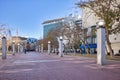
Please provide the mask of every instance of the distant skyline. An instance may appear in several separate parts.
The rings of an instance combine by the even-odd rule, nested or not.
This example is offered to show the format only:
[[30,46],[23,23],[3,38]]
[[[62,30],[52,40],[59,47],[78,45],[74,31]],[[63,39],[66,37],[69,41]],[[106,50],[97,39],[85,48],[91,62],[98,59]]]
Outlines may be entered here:
[[12,35],[14,36],[16,35],[16,31],[18,28],[18,35],[21,36],[36,38],[38,39],[43,37],[43,29],[42,22],[44,22],[44,21],[53,19],[60,18],[67,16],[71,13],[75,11],[75,2],[80,1],[78,0],[0,0],[0,24],[7,24],[10,28],[12,31]]

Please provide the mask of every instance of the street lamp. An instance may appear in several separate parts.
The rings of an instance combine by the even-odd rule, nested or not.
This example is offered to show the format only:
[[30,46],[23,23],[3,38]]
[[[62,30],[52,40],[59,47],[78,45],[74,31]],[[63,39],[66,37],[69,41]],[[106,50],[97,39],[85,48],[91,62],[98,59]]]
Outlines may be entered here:
[[12,44],[13,55],[15,55],[15,41],[13,41]]
[[2,38],[2,59],[6,59],[6,52],[7,48],[6,43],[6,37],[4,35]]
[[43,44],[41,44],[41,53],[43,53]]
[[50,56],[50,48],[51,44],[50,46],[51,42],[49,40],[48,42],[48,53]]
[[100,20],[98,24],[97,33],[97,64],[102,65],[106,64],[105,63],[105,34],[104,21],[102,20]]
[[40,44],[39,47],[39,53],[41,51],[40,48]]
[[60,38],[59,50],[59,56],[62,57],[63,57],[63,37],[61,35],[60,37],[59,40]]
[[61,35],[60,38],[61,42],[63,39],[63,37]]
[[98,26],[101,27],[103,27],[105,23],[103,22],[105,21],[101,20],[98,22]]
[[18,54],[20,51],[20,44],[18,42]]
[[24,43],[25,42],[21,41],[20,50],[22,52],[24,52]]

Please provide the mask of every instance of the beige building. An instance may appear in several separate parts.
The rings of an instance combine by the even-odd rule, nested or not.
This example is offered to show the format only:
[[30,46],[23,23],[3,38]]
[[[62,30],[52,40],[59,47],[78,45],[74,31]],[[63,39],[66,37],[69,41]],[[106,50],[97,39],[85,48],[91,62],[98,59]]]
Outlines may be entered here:
[[95,16],[96,15],[92,12],[94,11],[92,11],[88,8],[82,8],[82,25],[85,29],[86,28],[93,26],[97,26],[96,25],[99,20],[99,18]]
[[[9,47],[12,46],[13,40],[17,46],[18,44],[18,43],[22,45],[26,43],[27,38],[18,36],[19,37],[16,36],[14,36],[8,39],[7,40],[7,50],[9,50]],[[1,53],[2,45],[2,38],[0,41],[0,51]]]
[[112,47],[113,51],[114,49],[114,54],[119,53],[120,53],[120,34],[113,34],[109,36]]
[[18,36],[17,38],[17,36],[13,36],[11,40],[12,40],[13,43],[13,40],[16,44],[24,42],[28,39],[27,38]]
[[[95,15],[90,9],[86,8],[82,8],[82,25],[84,28],[88,28],[94,26],[96,26],[99,20],[100,19],[96,16]],[[114,54],[120,53],[120,34],[113,34],[109,36],[110,41],[112,46],[112,48],[114,52]],[[114,26],[113,25],[113,27],[114,27]]]

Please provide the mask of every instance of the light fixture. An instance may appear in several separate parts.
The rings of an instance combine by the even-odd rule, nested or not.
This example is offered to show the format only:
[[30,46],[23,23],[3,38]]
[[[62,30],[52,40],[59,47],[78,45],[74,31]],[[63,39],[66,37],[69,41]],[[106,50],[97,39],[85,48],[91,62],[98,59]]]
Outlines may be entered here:
[[15,43],[15,41],[11,41],[14,43]]
[[98,23],[99,26],[103,26],[105,24],[104,21],[105,20],[100,20]]
[[52,42],[48,41],[48,45],[49,44]]
[[60,36],[60,40],[63,40],[63,38],[64,37]]

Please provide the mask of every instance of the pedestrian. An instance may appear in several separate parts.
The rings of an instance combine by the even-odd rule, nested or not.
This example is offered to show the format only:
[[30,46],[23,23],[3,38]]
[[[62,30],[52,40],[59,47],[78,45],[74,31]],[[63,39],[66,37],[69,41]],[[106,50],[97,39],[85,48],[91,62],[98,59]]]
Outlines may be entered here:
[[24,49],[24,53],[26,54],[26,49]]
[[59,51],[57,49],[56,52],[57,56],[59,53]]

